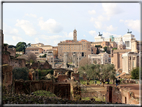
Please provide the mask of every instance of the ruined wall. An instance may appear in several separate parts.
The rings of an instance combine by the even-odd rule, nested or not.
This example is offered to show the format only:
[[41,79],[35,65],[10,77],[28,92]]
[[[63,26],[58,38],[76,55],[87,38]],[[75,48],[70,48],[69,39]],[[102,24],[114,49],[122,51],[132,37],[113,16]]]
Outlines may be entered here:
[[106,102],[115,103],[131,104],[139,104],[139,98],[135,98],[134,93],[130,91],[130,90],[126,88],[127,89],[119,87],[112,86],[114,87],[110,86],[107,86],[106,89]]
[[7,54],[9,53],[5,51],[2,55],[2,63],[4,64],[8,64],[12,66],[14,70],[15,67],[19,67],[17,68],[21,67],[25,67],[26,62],[25,59],[19,59],[12,57],[9,56],[11,55]]
[[15,57],[16,55],[16,49],[14,48],[7,48],[7,51],[10,52],[10,56],[11,56]]
[[12,84],[12,66],[8,65],[9,64],[6,64],[2,65],[2,79],[3,87],[4,85],[7,89],[8,87],[7,86]]
[[68,76],[63,74],[59,74],[58,77],[57,81],[60,82],[64,82],[68,80]]
[[79,73],[71,73],[71,77],[75,77],[74,78],[77,82],[79,79]]
[[14,92],[18,94],[22,93],[29,94],[35,91],[40,90],[44,90],[49,91],[53,93],[59,97],[63,98],[70,99],[70,93],[71,95],[70,90],[70,83],[59,83],[61,82],[57,83],[54,83],[50,80],[35,80],[29,81],[31,80],[24,81],[16,80],[14,83],[15,90]]
[[3,53],[2,56],[2,63],[5,64],[9,64],[10,60],[10,58],[9,54],[5,53]]

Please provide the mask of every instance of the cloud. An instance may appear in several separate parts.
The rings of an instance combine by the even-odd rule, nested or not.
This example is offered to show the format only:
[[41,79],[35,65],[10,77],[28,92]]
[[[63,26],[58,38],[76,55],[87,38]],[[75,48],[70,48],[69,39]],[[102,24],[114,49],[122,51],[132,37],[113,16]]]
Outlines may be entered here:
[[102,27],[102,23],[99,21],[95,21],[95,25],[94,23],[95,28],[101,29]]
[[3,28],[4,34],[9,35],[17,35],[19,31],[17,30],[19,29],[13,28],[4,23],[4,30]]
[[122,22],[129,28],[127,29],[131,28],[133,30],[140,32],[140,20],[122,20],[121,18],[120,22]]
[[33,26],[29,21],[25,20],[17,20],[16,26],[17,26],[24,30],[25,34],[31,36],[35,35],[36,33],[36,31],[33,27]]
[[64,32],[62,33],[66,36],[65,37],[69,38],[73,38],[73,32],[67,33],[68,32]]
[[90,21],[92,22],[95,21],[95,18],[91,17]]
[[93,36],[97,35],[96,31],[91,30],[90,32],[89,30],[89,34]]
[[110,31],[114,31],[118,28],[116,28],[111,25],[107,27],[106,26],[106,30],[112,32]]
[[36,18],[37,16],[34,14],[26,14],[26,16],[32,17]]
[[39,43],[40,42],[38,38],[36,36],[35,41],[37,43]]
[[82,35],[85,37],[86,37],[86,35]]
[[92,10],[87,12],[90,14],[96,14],[96,11],[94,10]]
[[111,15],[119,14],[123,12],[123,10],[119,7],[118,6],[116,3],[102,3],[102,6],[105,12],[108,16],[113,16]]
[[103,32],[103,35],[102,36],[106,38],[108,38],[112,35],[115,37],[121,37],[121,35],[114,34],[107,32]]
[[12,36],[12,39],[15,41],[22,41],[24,39],[20,38],[22,37]]
[[47,21],[43,21],[43,20],[42,16],[39,20],[39,25],[41,29],[42,30],[46,30],[50,33],[58,33],[62,31],[63,29],[63,28],[60,23],[57,22],[53,19],[48,19]]

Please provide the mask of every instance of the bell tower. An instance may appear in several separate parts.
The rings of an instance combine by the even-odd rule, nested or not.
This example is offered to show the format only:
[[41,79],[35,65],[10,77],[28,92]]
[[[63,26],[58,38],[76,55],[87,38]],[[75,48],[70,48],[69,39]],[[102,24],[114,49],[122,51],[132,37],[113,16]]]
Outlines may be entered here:
[[74,29],[73,34],[73,38],[74,42],[77,42],[77,31],[78,30]]

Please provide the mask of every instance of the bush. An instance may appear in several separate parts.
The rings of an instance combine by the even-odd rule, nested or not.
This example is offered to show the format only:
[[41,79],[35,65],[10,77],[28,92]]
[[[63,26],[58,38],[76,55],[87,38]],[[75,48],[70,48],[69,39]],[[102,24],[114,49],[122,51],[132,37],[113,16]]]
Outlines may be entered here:
[[131,71],[131,78],[134,79],[139,79],[139,67],[136,68]]
[[28,73],[29,69],[27,68],[14,68],[12,72],[13,74],[13,79],[19,79],[28,80]]

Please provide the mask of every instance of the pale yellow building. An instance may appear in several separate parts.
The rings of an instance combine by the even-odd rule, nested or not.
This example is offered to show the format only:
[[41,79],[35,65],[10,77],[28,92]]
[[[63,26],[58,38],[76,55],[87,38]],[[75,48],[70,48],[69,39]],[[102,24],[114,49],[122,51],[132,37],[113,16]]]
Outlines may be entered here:
[[78,53],[76,54],[80,57],[88,57],[88,54],[91,54],[91,43],[86,40],[77,41],[77,32],[75,29],[73,32],[73,40],[68,40],[58,43],[58,57],[59,59],[63,59],[63,55],[66,51],[70,57],[74,54],[72,53]]

